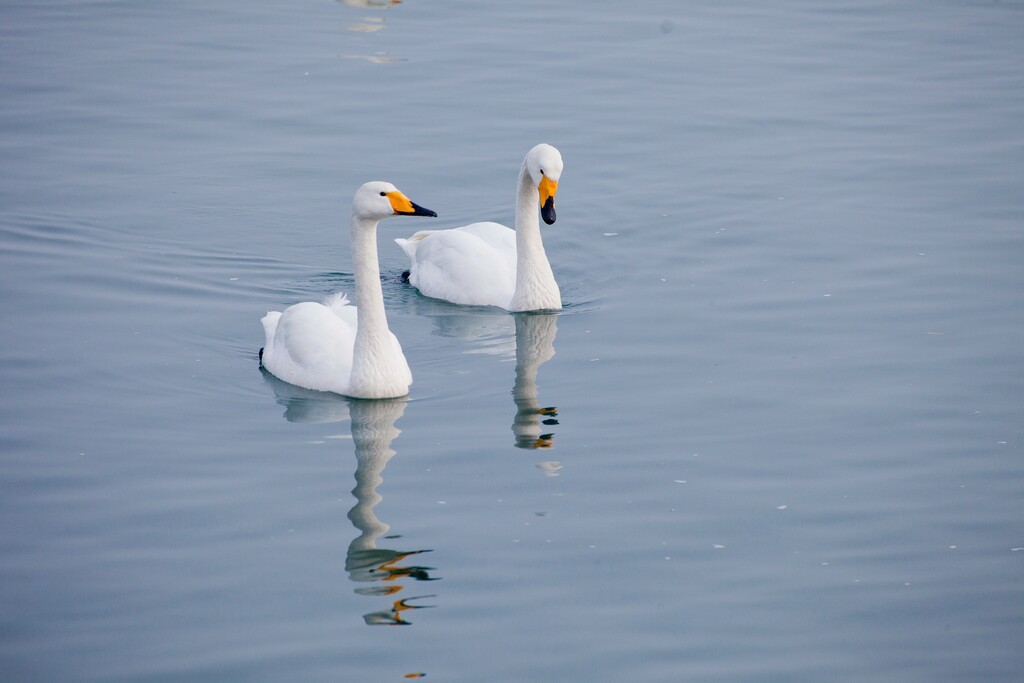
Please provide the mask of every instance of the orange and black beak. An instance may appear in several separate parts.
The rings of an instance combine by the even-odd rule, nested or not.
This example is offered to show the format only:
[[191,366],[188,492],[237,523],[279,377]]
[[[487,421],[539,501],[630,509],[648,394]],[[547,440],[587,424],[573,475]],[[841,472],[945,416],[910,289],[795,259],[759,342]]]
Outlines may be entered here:
[[541,216],[545,223],[549,225],[553,224],[556,220],[556,216],[554,200],[557,189],[558,182],[544,176],[539,185],[539,199],[541,207]]
[[403,215],[409,215],[437,217],[437,213],[432,210],[425,208],[414,203],[399,191],[395,191],[386,194],[396,214]]

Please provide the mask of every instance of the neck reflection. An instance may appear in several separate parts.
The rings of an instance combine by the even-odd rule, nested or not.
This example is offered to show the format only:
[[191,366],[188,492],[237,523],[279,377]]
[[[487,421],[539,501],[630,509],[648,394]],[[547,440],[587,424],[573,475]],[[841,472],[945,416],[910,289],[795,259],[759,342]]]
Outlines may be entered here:
[[542,407],[539,401],[537,380],[538,368],[555,355],[553,343],[557,332],[557,314],[522,313],[515,314],[516,340],[516,375],[512,393],[517,410],[512,425],[516,447],[526,449],[548,449],[554,446],[554,434],[549,429],[558,424],[556,406]]
[[377,518],[374,509],[382,499],[376,488],[383,482],[382,473],[387,464],[397,453],[390,446],[400,432],[395,425],[405,412],[407,398],[376,400],[349,399],[333,394],[308,390],[285,383],[264,371],[263,377],[273,387],[278,403],[285,408],[284,416],[290,423],[333,423],[350,419],[356,459],[355,486],[352,493],[356,501],[347,516],[359,533],[350,543],[346,556],[345,569],[350,579],[358,585],[354,592],[360,595],[388,598],[383,608],[362,615],[367,625],[409,625],[408,611],[434,606],[413,603],[418,600],[436,596],[422,595],[394,599],[405,587],[405,581],[431,581],[437,579],[429,574],[435,569],[407,561],[430,550],[403,550],[377,547],[380,539],[395,540],[399,535],[388,535],[390,526]]
[[[356,593],[369,596],[393,596],[404,589],[404,581],[430,581],[437,580],[429,575],[433,568],[405,562],[410,558],[430,550],[401,550],[377,547],[379,538],[395,539],[399,536],[384,536],[391,528],[376,517],[373,509],[382,499],[376,489],[383,482],[382,473],[386,465],[396,453],[390,445],[400,432],[394,425],[404,412],[407,403],[405,399],[392,400],[354,401],[350,403],[352,433],[357,461],[355,476],[356,484],[352,492],[357,502],[349,511],[348,518],[360,533],[349,545],[345,567],[350,579],[356,583],[383,584],[363,586],[355,589]],[[414,600],[435,597],[429,594],[395,600],[385,609],[364,614],[364,621],[369,625],[409,625],[405,612],[432,606],[411,604]]]

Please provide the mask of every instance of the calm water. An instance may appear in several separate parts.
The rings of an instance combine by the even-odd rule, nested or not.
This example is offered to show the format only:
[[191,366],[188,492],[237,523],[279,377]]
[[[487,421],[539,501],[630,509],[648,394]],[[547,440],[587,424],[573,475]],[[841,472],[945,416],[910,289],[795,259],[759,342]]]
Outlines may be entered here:
[[[0,678],[11,681],[399,681],[419,672],[436,681],[1018,681],[1024,666],[1024,4],[1019,1],[763,3],[474,2],[253,1],[244,3],[7,2],[0,6],[0,584]],[[518,316],[427,301],[398,280],[405,258],[392,242],[428,221],[396,218],[380,226],[385,299],[416,379],[408,401],[356,402],[298,391],[260,373],[256,360],[264,311],[352,287],[347,227],[350,197],[362,181],[385,178],[440,215],[436,228],[485,219],[511,223],[515,177],[524,152],[542,140],[559,146],[565,159],[556,223],[544,235],[567,308],[557,316]]]

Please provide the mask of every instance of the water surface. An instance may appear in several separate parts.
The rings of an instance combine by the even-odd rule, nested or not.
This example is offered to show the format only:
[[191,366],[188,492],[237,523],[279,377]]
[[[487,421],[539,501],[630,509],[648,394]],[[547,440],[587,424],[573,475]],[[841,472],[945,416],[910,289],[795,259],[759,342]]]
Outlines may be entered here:
[[[1021,2],[698,4],[545,3],[259,1],[243,3],[7,2],[0,11],[0,377],[6,390],[0,398],[0,670],[5,680],[291,680],[396,681],[418,672],[431,680],[1016,681],[1023,666],[1024,398],[1024,72],[1021,68]],[[364,180],[387,179],[440,214],[436,228],[489,219],[511,224],[516,174],[525,151],[544,140],[564,155],[557,222],[543,233],[566,306],[558,315],[515,315],[427,300],[399,280],[404,256],[391,240],[424,227],[422,220],[389,219],[379,228],[386,304],[416,378],[408,400],[359,402],[297,390],[261,373],[256,360],[264,311],[353,287],[346,223],[352,194]]]

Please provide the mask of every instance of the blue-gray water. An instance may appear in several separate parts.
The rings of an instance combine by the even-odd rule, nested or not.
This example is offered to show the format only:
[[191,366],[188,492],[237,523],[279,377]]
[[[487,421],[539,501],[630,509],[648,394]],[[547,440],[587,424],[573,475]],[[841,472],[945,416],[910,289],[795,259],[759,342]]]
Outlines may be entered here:
[[[246,3],[4,2],[0,14],[0,670],[3,681],[398,681],[418,672],[435,681],[1015,681],[1024,669],[1024,11],[1021,1],[694,3],[404,1],[384,9],[357,2],[254,0]],[[386,305],[416,378],[408,402],[352,402],[293,391],[258,371],[264,311],[352,287],[347,220],[353,190],[369,179],[388,179],[441,218],[386,220],[379,229]],[[559,316],[519,316],[430,302],[399,281],[404,257],[390,239],[424,228],[512,218],[515,177],[525,151],[542,140],[559,146],[565,160],[556,223],[543,234],[567,307]]]

